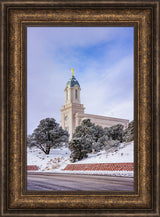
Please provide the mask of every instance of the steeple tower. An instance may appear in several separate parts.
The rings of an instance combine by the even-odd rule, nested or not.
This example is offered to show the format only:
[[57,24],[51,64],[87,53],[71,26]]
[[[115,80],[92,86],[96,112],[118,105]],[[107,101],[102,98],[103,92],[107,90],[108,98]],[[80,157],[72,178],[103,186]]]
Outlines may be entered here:
[[65,90],[65,103],[61,110],[61,124],[62,128],[68,131],[70,136],[69,139],[71,140],[76,127],[79,126],[84,119],[90,119],[92,123],[94,123],[103,127],[109,127],[113,126],[117,124],[123,124],[125,129],[127,128],[129,121],[130,120],[103,116],[83,113],[85,109],[83,105],[83,104],[80,103],[80,92],[81,90],[79,82],[76,79],[74,75],[74,69],[71,69],[72,75],[68,82],[67,82],[64,92]]
[[65,105],[72,103],[79,103],[80,105],[80,86],[73,73],[75,71],[72,69],[71,68],[72,72],[72,76],[69,80],[66,85],[66,87],[64,91],[65,91]]
[[65,93],[65,105],[62,107],[61,112],[61,124],[63,129],[68,130],[68,131],[70,135],[70,139],[71,139],[75,129],[77,125],[76,122],[76,112],[84,114],[84,109],[85,109],[81,103],[80,105],[80,92],[81,90],[79,82],[76,79],[74,75],[74,69],[71,69],[72,75],[68,82],[67,83],[64,91]]

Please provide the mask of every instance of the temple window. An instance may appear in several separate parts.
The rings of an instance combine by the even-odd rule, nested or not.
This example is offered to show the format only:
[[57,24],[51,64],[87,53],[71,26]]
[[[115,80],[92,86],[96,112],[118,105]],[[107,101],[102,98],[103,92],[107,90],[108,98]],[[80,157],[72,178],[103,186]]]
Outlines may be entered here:
[[75,99],[77,99],[77,88],[75,91]]

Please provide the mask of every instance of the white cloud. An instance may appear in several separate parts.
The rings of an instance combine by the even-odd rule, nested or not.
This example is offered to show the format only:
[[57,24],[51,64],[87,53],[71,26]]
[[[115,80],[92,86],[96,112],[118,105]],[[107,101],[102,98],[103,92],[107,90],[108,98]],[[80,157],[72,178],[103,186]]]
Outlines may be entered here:
[[[97,72],[93,72],[92,69],[87,71],[83,80],[83,84],[81,96],[81,100],[84,104],[86,108],[86,112],[89,113],[109,116],[109,115],[126,118],[132,120],[133,118],[133,103],[132,104],[129,102],[133,102],[133,70],[131,66],[133,63],[132,56],[123,58],[123,59],[113,66],[108,69],[105,69],[105,65],[100,69],[104,71],[99,76]],[[125,104],[126,110],[124,107]]]

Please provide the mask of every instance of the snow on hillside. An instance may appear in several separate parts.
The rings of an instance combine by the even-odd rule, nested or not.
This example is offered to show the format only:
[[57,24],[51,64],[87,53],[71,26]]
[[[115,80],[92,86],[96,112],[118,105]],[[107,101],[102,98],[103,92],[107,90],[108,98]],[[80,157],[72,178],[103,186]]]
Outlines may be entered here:
[[117,163],[134,162],[133,157],[133,142],[129,143],[121,143],[120,147],[116,150],[112,150],[115,152],[113,152],[109,150],[108,152],[104,151],[99,152],[95,154],[88,154],[88,158],[84,159],[83,159],[80,161],[76,162],[76,164],[94,163]]
[[39,171],[53,171],[61,167],[65,167],[66,165],[70,163],[69,158],[70,154],[70,150],[69,149],[65,147],[53,149],[52,148],[49,155],[47,155],[42,151],[36,147],[32,147],[31,149],[27,147],[27,165],[36,165],[39,167]]
[[[67,164],[71,164],[70,160],[69,162],[70,151],[69,149],[65,147],[53,149],[52,148],[49,155],[47,155],[42,151],[35,147],[30,148],[27,148],[27,165],[37,165],[39,169],[39,171],[54,172],[62,172],[64,173],[63,169],[65,168]],[[109,150],[108,152],[104,151],[99,152],[94,154],[88,154],[88,158],[82,160],[74,163],[74,164],[103,163],[115,163],[134,162],[134,152],[133,147],[134,149],[134,144],[135,143],[132,142],[128,143],[121,143],[119,147],[117,149],[113,150]],[[77,173],[98,174],[119,175],[129,176],[133,176],[133,172],[131,170],[130,172],[126,171],[95,171],[65,171],[66,173],[70,172],[71,173]]]

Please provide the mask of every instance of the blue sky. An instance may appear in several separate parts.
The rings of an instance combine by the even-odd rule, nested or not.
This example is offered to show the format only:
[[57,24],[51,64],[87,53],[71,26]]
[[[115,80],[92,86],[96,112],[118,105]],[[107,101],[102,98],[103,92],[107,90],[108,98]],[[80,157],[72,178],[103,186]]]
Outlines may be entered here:
[[133,42],[134,29],[131,27],[28,27],[27,30],[27,134],[31,134],[38,124],[41,119],[49,117],[55,118],[58,123],[60,123],[61,115],[60,110],[65,100],[64,90],[67,82],[71,76],[70,68],[74,68],[74,75],[79,82],[81,87],[81,102],[85,107],[85,113],[95,114],[128,119],[133,120],[133,70],[134,47]]

